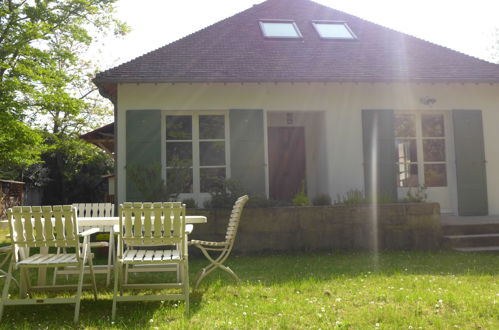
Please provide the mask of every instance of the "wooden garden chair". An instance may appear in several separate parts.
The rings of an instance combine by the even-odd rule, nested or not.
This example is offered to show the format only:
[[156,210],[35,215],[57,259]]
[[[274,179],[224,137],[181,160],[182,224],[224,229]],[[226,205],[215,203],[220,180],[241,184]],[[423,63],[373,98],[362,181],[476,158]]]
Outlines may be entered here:
[[[250,197],[246,195],[239,198],[235,203],[232,210],[228,224],[225,241],[221,242],[216,242],[196,240],[192,240],[188,243],[200,249],[205,256],[210,261],[209,265],[201,270],[196,277],[194,289],[197,289],[202,280],[209,274],[216,269],[219,268],[227,272],[238,282],[240,282],[239,277],[227,266],[223,265],[223,264],[229,256],[233,247],[239,224],[243,208]],[[211,256],[209,250],[219,254],[216,258]]]
[[[92,257],[89,252],[88,237],[100,229],[94,229],[79,233],[76,211],[70,204],[62,206],[19,206],[8,210],[9,225],[12,244],[12,256],[4,286],[0,303],[0,320],[3,313],[4,306],[13,305],[28,305],[74,303],[75,307],[74,322],[78,323],[81,296],[83,284],[85,264],[89,262],[94,298],[97,299],[96,287],[92,264]],[[67,266],[75,266],[79,272],[77,285],[66,285],[48,286],[44,285],[32,286],[28,271],[32,268],[38,269],[43,268],[64,267]],[[67,289],[76,287],[76,295],[72,298],[32,298],[31,293],[38,289],[46,290],[51,289]],[[13,278],[13,271],[20,269],[19,291],[20,295],[19,299],[9,299],[9,292],[10,284]],[[59,248],[72,249],[71,253],[46,253],[35,251],[39,249],[46,251],[50,248]],[[79,242],[82,237],[84,242]],[[25,298],[27,293],[30,298]]]
[[[111,273],[113,268],[115,255],[114,238],[114,228],[111,224],[110,226],[101,226],[100,229],[103,232],[109,233],[109,238],[108,242],[103,241],[101,242],[89,242],[90,248],[95,248],[108,247],[108,259],[107,266],[103,269],[99,266],[95,267],[94,272],[97,274],[102,273],[106,273],[106,286],[109,286]],[[113,217],[115,208],[113,203],[78,203],[73,205],[77,210],[77,217],[89,217],[94,218]],[[67,274],[75,274],[76,270],[72,267],[67,267],[66,269],[60,270],[56,268],[53,275],[53,283],[55,286],[58,275]],[[87,226],[81,226],[80,230],[90,229],[93,227]]]
[[[117,256],[115,265],[113,305],[112,310],[112,320],[116,317],[117,301],[185,300],[185,313],[189,313],[189,291],[188,258],[186,235],[185,206],[180,203],[125,203],[119,207],[119,226]],[[123,281],[126,265],[140,265],[142,264],[162,266],[163,265],[178,265],[180,272],[179,280],[175,283],[150,283],[130,284]],[[183,293],[160,293],[153,295],[123,295],[123,289],[162,289],[165,288],[173,288],[180,289]]]

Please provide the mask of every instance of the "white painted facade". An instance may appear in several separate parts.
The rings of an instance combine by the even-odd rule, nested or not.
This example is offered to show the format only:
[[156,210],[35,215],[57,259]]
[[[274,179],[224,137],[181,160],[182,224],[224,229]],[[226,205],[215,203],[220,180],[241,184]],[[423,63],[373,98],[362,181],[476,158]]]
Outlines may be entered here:
[[[452,120],[450,120],[450,109],[482,110],[486,164],[489,214],[499,214],[499,84],[420,84],[398,83],[293,83],[256,83],[211,84],[118,84],[117,115],[117,153],[118,203],[126,201],[125,165],[126,153],[125,137],[126,121],[125,110],[200,111],[228,111],[232,109],[264,109],[267,126],[280,126],[285,124],[286,113],[292,113],[295,119],[293,125],[305,127],[307,167],[307,189],[311,198],[320,193],[327,193],[334,199],[352,189],[364,190],[362,131],[361,109],[389,109],[397,111],[430,112],[443,112],[446,117],[446,143],[448,188],[444,192],[433,189],[428,190],[429,200],[440,201],[443,211],[457,213],[455,173],[455,164],[453,156]],[[425,106],[424,98],[435,99],[433,104]]]

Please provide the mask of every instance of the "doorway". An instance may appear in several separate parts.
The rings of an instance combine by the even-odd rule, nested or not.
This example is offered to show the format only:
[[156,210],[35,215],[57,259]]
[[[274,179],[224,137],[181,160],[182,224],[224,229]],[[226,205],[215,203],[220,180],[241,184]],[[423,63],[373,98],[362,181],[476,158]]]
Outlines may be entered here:
[[300,191],[305,182],[306,164],[305,141],[305,132],[304,127],[268,127],[268,148],[269,170],[269,188],[270,198],[278,200],[291,200],[296,193]]

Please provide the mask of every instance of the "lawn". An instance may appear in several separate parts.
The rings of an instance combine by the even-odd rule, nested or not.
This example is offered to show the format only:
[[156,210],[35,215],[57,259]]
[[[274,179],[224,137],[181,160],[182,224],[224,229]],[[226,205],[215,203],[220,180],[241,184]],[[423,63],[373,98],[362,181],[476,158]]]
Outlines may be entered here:
[[[198,291],[191,294],[191,312],[188,318],[183,317],[184,307],[183,302],[122,303],[118,305],[118,316],[114,324],[110,322],[111,304],[111,291],[101,288],[98,302],[93,301],[87,292],[83,302],[80,317],[81,326],[88,329],[119,328],[150,328],[154,329],[173,328],[211,329],[216,328],[287,328],[298,329],[305,328],[402,329],[459,328],[478,328],[499,329],[499,254],[468,254],[449,252],[428,253],[418,252],[393,252],[381,253],[377,259],[368,253],[336,252],[334,253],[240,257],[231,257],[229,265],[239,274],[244,282],[238,287],[229,277],[218,272],[207,278]],[[0,328],[63,328],[72,326],[73,305],[53,305],[49,306],[37,306],[7,307]],[[203,259],[191,259],[191,277],[204,263]],[[102,285],[104,277],[99,275],[98,280]]]

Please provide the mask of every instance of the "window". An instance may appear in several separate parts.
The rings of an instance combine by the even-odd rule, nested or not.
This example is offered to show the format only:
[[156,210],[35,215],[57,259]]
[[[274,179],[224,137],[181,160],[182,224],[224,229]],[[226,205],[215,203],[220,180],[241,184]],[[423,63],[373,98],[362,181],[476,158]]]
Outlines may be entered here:
[[350,40],[357,39],[353,33],[347,25],[347,24],[343,22],[321,21],[314,21],[312,23],[317,32],[321,38],[326,39],[339,39]]
[[227,154],[226,137],[227,133],[226,115],[222,113],[208,113],[196,112],[188,115],[182,114],[165,114],[165,133],[166,183],[174,185],[179,176],[187,176],[187,183],[183,188],[181,193],[205,193],[210,191],[214,183],[219,179],[224,179],[227,175]]
[[260,21],[260,26],[264,37],[269,38],[283,38],[298,39],[303,38],[299,30],[294,21],[277,20],[273,20],[265,21]]
[[395,115],[395,145],[397,158],[398,176],[398,187],[413,187],[424,184],[428,187],[443,187],[447,186],[446,145],[445,138],[445,122],[443,114],[433,114],[425,113],[421,114],[407,113],[400,113]]

